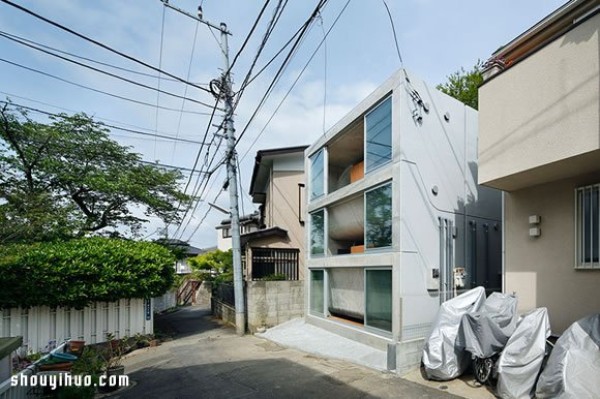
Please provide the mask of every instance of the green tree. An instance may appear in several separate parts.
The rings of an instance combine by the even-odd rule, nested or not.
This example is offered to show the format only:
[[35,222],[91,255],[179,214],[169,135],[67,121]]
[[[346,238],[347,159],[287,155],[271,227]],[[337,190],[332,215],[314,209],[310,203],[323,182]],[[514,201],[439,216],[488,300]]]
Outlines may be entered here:
[[202,280],[233,281],[233,266],[232,251],[230,250],[226,251],[216,250],[215,251],[207,252],[187,260],[196,275]]
[[106,234],[115,233],[118,228],[136,234],[149,216],[156,216],[167,222],[177,221],[181,215],[177,204],[190,200],[180,190],[178,184],[181,174],[177,171],[165,170],[153,165],[143,164],[140,155],[110,139],[106,127],[83,113],[70,116],[63,114],[53,118],[50,124],[44,124],[31,120],[25,111],[9,112],[7,103],[0,111],[0,242],[22,242],[72,238],[95,232]]
[[467,71],[463,68],[447,77],[447,82],[436,86],[437,89],[453,97],[467,105],[477,110],[478,108],[478,87],[483,83],[482,70],[482,64],[479,60],[474,67],[469,71]]
[[60,306],[82,308],[96,301],[114,301],[127,298],[149,298],[161,295],[173,285],[175,258],[168,249],[154,243],[98,237],[76,239],[63,242],[48,242],[29,244],[16,244],[0,245],[0,308],[44,306],[56,307]]

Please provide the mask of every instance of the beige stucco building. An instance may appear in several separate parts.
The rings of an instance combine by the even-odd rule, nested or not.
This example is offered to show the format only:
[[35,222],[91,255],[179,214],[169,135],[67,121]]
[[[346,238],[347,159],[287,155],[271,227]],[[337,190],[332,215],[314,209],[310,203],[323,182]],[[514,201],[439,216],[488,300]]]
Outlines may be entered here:
[[600,312],[600,184],[600,50],[599,33],[600,23],[599,2],[592,0],[572,0],[496,52],[488,62],[483,84],[479,90],[479,183],[504,190],[504,290],[518,294],[521,311],[543,306],[548,307],[553,333],[560,333],[576,320],[588,314]]
[[246,278],[250,280],[263,278],[273,274],[285,275],[287,280],[304,280],[304,222],[303,218],[304,208],[304,151],[308,146],[291,147],[262,150],[257,152],[249,191],[254,203],[259,205],[259,229],[241,235],[241,243],[245,253]]

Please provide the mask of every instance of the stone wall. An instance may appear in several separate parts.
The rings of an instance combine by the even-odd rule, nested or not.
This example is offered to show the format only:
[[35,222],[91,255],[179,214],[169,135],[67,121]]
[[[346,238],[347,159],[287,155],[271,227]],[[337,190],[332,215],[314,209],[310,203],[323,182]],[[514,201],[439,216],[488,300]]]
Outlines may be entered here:
[[175,289],[171,289],[161,296],[154,298],[153,303],[153,310],[155,313],[159,313],[171,308],[177,307],[177,293]]
[[246,286],[247,324],[248,332],[255,333],[258,328],[264,327],[269,328],[295,318],[303,317],[304,313],[304,285],[303,281],[247,281]]
[[214,317],[223,321],[231,325],[235,326],[236,317],[235,316],[235,308],[225,303],[218,300],[213,297],[210,302],[211,302],[211,312]]
[[212,283],[208,281],[203,281],[198,289],[196,293],[195,303],[199,305],[210,305],[211,301],[212,291]]

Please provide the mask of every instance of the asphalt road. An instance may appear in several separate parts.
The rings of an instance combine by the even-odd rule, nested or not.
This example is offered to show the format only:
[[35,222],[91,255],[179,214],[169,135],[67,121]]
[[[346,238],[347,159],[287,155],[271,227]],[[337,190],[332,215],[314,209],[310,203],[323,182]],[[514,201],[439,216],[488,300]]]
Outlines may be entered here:
[[249,335],[239,338],[231,327],[223,326],[211,318],[209,309],[197,307],[187,307],[170,314],[157,317],[155,327],[174,336],[173,340],[163,343],[158,347],[141,349],[127,356],[124,363],[132,384],[114,393],[110,398],[229,398],[409,398],[458,398],[443,391],[405,380],[393,374],[380,372],[338,360],[320,358],[298,351],[281,347],[269,341]]

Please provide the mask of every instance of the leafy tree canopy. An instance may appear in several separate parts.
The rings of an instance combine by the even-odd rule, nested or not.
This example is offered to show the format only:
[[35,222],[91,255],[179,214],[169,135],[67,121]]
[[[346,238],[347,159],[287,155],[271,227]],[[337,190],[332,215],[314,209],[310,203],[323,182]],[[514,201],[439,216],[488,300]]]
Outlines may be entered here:
[[63,114],[53,118],[50,124],[39,123],[30,119],[25,111],[11,112],[6,104],[0,111],[0,243],[43,241],[79,237],[94,232],[105,234],[115,233],[118,229],[136,234],[149,216],[156,216],[167,222],[177,221],[180,215],[178,204],[190,199],[179,190],[177,182],[181,175],[178,171],[165,170],[153,165],[143,164],[140,155],[110,139],[106,127],[83,113],[70,116]]
[[469,71],[467,71],[463,68],[447,77],[447,82],[436,86],[437,89],[453,97],[467,105],[477,110],[478,108],[478,87],[483,83],[482,70],[482,64],[479,60],[474,67]]
[[65,242],[50,242],[30,244],[12,244],[0,246],[0,297],[0,308],[27,307],[39,306],[83,308],[96,301],[115,301],[119,299],[155,297],[161,295],[173,285],[175,256],[169,250],[157,244],[99,237],[75,239]]
[[217,250],[204,253],[192,258],[188,258],[188,262],[197,278],[204,280],[229,281],[233,281],[233,264],[232,251],[230,250],[226,251]]

